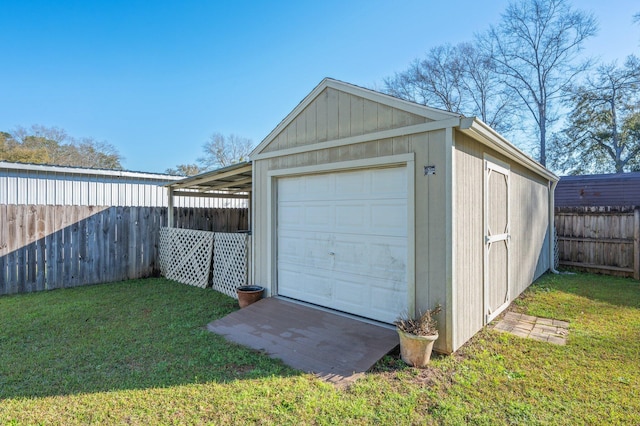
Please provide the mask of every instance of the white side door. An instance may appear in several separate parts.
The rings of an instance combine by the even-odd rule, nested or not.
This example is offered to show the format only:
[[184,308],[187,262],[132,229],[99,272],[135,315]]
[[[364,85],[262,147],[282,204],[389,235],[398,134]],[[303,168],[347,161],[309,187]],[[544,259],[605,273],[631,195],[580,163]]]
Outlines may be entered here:
[[510,213],[509,204],[510,182],[510,169],[509,165],[485,155],[484,186],[484,232],[485,236],[484,259],[484,289],[485,323],[488,323],[507,307],[511,301],[509,281],[510,273]]

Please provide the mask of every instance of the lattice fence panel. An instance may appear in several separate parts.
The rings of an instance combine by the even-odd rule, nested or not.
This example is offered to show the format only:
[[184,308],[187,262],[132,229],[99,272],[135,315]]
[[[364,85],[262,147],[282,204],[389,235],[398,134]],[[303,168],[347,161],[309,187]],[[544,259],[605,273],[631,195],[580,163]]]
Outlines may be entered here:
[[214,241],[214,233],[210,232],[176,228],[160,228],[160,239],[159,262],[162,275],[178,282],[203,288],[207,286],[211,270],[211,263]]
[[213,289],[237,299],[236,288],[247,283],[247,265],[248,243],[249,235],[240,233],[216,233],[214,241],[213,284]]

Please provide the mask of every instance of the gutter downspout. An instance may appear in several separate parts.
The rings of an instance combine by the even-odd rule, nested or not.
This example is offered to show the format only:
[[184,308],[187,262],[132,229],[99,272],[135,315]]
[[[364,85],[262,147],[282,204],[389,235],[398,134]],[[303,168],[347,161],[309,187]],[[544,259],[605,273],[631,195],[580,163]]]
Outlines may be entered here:
[[549,225],[548,229],[549,247],[549,258],[550,260],[549,271],[554,274],[560,274],[560,272],[555,269],[555,189],[559,181],[550,181],[549,194],[549,199],[548,203],[549,207]]

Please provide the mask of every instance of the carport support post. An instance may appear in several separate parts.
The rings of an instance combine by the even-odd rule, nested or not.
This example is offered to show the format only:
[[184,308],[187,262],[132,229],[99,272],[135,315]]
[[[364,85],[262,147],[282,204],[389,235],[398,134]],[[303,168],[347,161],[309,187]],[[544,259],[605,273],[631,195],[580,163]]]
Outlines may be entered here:
[[168,193],[168,216],[167,214],[168,220],[167,227],[171,228],[174,227],[174,191],[172,187],[167,187]]
[[634,279],[640,280],[640,206],[636,206],[634,210],[634,248],[633,252],[634,256]]

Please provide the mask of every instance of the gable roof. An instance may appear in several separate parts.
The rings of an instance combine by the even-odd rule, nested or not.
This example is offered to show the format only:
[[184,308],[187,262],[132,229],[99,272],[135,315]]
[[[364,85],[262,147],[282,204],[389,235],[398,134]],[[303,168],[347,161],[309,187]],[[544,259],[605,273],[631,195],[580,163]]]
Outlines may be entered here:
[[250,159],[259,153],[271,142],[326,89],[330,88],[369,100],[375,102],[387,105],[394,108],[435,121],[463,117],[459,114],[450,112],[426,106],[398,98],[348,83],[329,78],[325,78],[284,118],[250,154]]
[[[560,179],[552,172],[530,157],[489,126],[476,117],[466,117],[460,114],[437,109],[401,99],[372,90],[329,78],[325,78],[286,116],[250,154],[250,159],[255,160],[265,155],[262,151],[290,124],[325,90],[329,88],[344,92],[374,102],[379,103],[418,116],[423,117],[432,122],[417,126],[404,127],[405,130],[414,132],[423,132],[425,128],[430,127],[432,131],[437,126],[456,128],[488,147],[495,150],[548,180],[556,182]],[[303,146],[292,150],[308,149]]]

